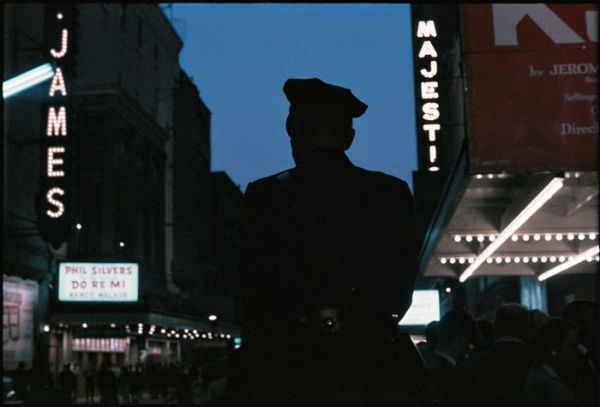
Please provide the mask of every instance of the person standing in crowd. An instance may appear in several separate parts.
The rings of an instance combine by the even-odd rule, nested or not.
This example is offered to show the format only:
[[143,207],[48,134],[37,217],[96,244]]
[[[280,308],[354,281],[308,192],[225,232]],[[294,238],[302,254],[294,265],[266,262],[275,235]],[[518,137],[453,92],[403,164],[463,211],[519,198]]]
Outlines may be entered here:
[[576,324],[578,328],[579,338],[579,342],[578,346],[582,356],[578,364],[577,370],[570,383],[577,396],[585,406],[593,406],[595,407],[599,405],[599,378],[598,369],[599,363],[598,346],[598,323],[596,310],[597,304],[595,300],[574,300],[563,309],[562,317]]
[[527,406],[549,406],[574,407],[582,404],[568,384],[575,373],[580,355],[578,347],[577,326],[573,323],[561,318],[551,318],[540,327],[532,342],[532,346],[534,353],[534,362],[529,370],[524,388],[522,392],[522,403]]
[[99,389],[100,395],[100,405],[112,406],[118,404],[118,399],[117,378],[110,366],[108,362],[103,362],[99,371],[97,375],[97,384]]
[[[282,89],[290,103],[286,126],[296,167],[248,184],[244,199],[240,225],[242,302],[249,326],[249,339],[241,349],[247,370],[234,375],[244,380],[245,396],[238,392],[239,402],[287,404],[292,397],[307,400],[317,397],[322,404],[341,402],[348,399],[386,397],[415,389],[407,371],[420,369],[391,359],[389,355],[396,354],[392,338],[396,333],[397,323],[410,306],[417,272],[417,248],[414,211],[411,193],[406,182],[389,175],[356,167],[345,154],[354,141],[353,119],[360,117],[368,108],[350,90],[313,79],[288,79]],[[227,389],[232,390],[238,381],[232,376]]]
[[417,347],[423,358],[425,360],[430,357],[430,355],[435,349],[439,341],[438,321],[430,321],[426,326],[425,330],[425,334],[426,340],[417,344]]
[[133,403],[137,403],[141,400],[144,384],[144,378],[141,365],[137,364],[136,366],[132,366],[131,377],[131,393]]
[[496,312],[494,322],[496,337],[492,345],[487,349],[472,354],[459,369],[458,375],[463,388],[461,392],[465,397],[464,404],[469,405],[485,405],[503,407],[515,406],[519,401],[531,362],[529,346],[527,342],[529,331],[529,311],[520,304],[510,303],[501,305]]
[[457,405],[459,400],[463,397],[458,393],[461,388],[459,380],[457,376],[457,365],[463,363],[468,356],[477,341],[476,334],[476,325],[471,315],[462,310],[450,310],[443,315],[438,325],[439,339],[438,345],[434,351],[429,354],[425,362],[430,372],[430,377],[433,384],[441,394],[441,399],[444,405]]
[[176,394],[177,404],[180,406],[190,406],[194,403],[192,398],[193,394],[192,383],[193,381],[189,366],[185,363],[181,368],[181,372],[179,375],[176,385]]
[[122,403],[131,403],[130,396],[131,378],[131,374],[128,370],[126,365],[120,367],[120,373],[118,379],[118,392]]
[[486,318],[480,318],[476,320],[477,326],[482,338],[482,345],[477,351],[486,349],[490,347],[494,342],[496,335],[494,324]]
[[538,309],[529,310],[530,328],[528,337],[528,341],[532,340],[536,334],[538,329],[550,318],[547,313]]
[[76,387],[76,377],[73,373],[71,369],[70,363],[65,363],[62,370],[59,374],[59,383],[61,390],[63,404],[71,405],[73,401],[73,393]]
[[25,369],[25,362],[21,361],[18,364],[17,368],[12,374],[13,383],[15,394],[15,400],[26,400],[28,397],[28,375]]
[[96,371],[94,366],[88,366],[84,371],[84,377],[86,397],[86,403],[94,403],[94,397],[96,381]]

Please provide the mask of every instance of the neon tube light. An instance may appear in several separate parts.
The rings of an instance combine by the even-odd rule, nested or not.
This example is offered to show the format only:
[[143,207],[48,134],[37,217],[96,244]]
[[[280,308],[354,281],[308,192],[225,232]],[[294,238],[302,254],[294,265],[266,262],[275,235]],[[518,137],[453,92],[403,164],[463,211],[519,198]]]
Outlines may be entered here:
[[489,244],[476,259],[460,276],[459,281],[463,282],[471,276],[479,266],[483,263],[533,215],[563,186],[563,178],[555,177],[544,188],[512,221],[498,236],[493,242]]
[[568,261],[553,268],[539,275],[538,278],[539,281],[543,281],[555,275],[560,273],[565,270],[578,264],[593,256],[597,255],[600,251],[600,246],[598,245],[584,251]]
[[54,73],[51,63],[47,63],[42,65],[3,82],[3,98],[6,99],[16,94],[51,78],[54,74]]

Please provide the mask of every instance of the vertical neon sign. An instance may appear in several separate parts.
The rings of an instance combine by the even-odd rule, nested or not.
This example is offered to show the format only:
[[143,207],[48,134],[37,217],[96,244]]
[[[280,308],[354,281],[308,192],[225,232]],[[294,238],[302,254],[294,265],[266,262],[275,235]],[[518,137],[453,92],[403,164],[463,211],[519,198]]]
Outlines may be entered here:
[[438,71],[437,52],[430,38],[437,38],[437,32],[434,20],[420,20],[417,24],[417,28],[416,37],[423,40],[419,44],[418,59],[421,63],[426,64],[425,67],[419,70],[418,78],[418,88],[421,114],[421,118],[423,122],[421,129],[419,129],[419,137],[427,138],[423,144],[427,147],[424,152],[427,159],[426,166],[428,171],[439,171],[440,167],[438,149],[439,145],[438,140],[438,132],[442,129],[439,120],[440,116],[438,87],[439,83],[437,80]]
[[[45,145],[46,152],[44,156],[46,163],[45,182],[47,189],[45,194],[47,206],[45,214],[51,218],[57,219],[65,216],[65,183],[61,182],[66,175],[65,159],[66,151],[66,137],[68,137],[68,112],[66,104],[67,88],[65,78],[61,67],[62,61],[68,54],[69,42],[69,32],[68,28],[62,28],[58,50],[54,47],[49,50],[57,66],[51,82],[48,94],[51,104],[57,103],[48,107],[47,112],[46,133],[47,141]],[[64,20],[65,16],[63,12],[57,12],[56,21],[59,25]]]
[[48,60],[54,67],[54,73],[46,90],[45,99],[42,104],[41,133],[42,140],[40,153],[41,161],[40,181],[41,186],[36,202],[39,229],[41,236],[55,247],[60,246],[70,235],[71,192],[70,185],[72,164],[70,157],[72,131],[73,127],[72,95],[74,72],[75,35],[76,5],[49,3],[45,5],[45,49]]

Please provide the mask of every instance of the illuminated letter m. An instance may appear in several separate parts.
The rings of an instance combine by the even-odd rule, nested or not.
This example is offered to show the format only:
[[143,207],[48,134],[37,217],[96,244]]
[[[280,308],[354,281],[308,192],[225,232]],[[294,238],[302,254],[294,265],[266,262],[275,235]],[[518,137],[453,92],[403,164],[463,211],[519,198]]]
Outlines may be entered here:
[[67,136],[66,123],[66,108],[63,106],[59,108],[58,116],[54,107],[50,107],[48,113],[47,132],[47,136],[51,136],[53,135],[58,136],[59,134],[63,136]]
[[417,36],[418,38],[429,37],[437,37],[437,34],[434,21],[433,20],[430,20],[426,21],[418,21]]

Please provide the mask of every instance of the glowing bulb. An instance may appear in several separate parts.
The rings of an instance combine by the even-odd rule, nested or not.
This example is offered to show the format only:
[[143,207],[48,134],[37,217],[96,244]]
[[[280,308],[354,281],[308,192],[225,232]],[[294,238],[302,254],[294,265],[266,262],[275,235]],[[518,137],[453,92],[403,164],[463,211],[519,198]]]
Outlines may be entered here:
[[539,234],[535,234],[534,236],[534,240],[537,241],[538,241],[542,238],[541,237]]
[[545,239],[546,241],[550,241],[552,239],[552,235],[548,233],[546,234],[545,235]]
[[502,258],[500,257],[496,257],[495,260],[496,263],[500,264],[502,262]]
[[49,325],[44,325],[43,327],[43,331],[45,332],[49,332],[50,330],[50,329]]
[[495,240],[495,236],[492,235],[491,234],[488,238],[490,242],[493,242]]
[[475,258],[474,257],[470,257],[468,260],[469,264],[472,264],[475,260]]
[[88,326],[88,324],[84,322],[82,325],[83,328],[87,328]]
[[518,235],[512,235],[511,238],[512,241],[517,241],[518,239]]
[[559,241],[563,240],[563,235],[561,234],[557,234],[555,237],[557,241]]
[[457,243],[461,241],[461,236],[459,235],[455,235],[454,238],[455,242],[457,242]]
[[450,258],[449,260],[450,264],[454,264],[456,263],[456,259],[454,258]]
[[459,262],[460,264],[464,264],[466,260],[464,259],[466,258],[461,257],[460,259],[459,257]]
[[563,256],[560,256],[558,260],[560,261],[558,262],[563,262],[567,259]]
[[61,20],[62,18],[63,20],[63,15],[62,13],[58,13],[57,15],[57,19]]
[[548,259],[547,258],[546,256],[542,256],[540,260],[542,263],[546,263]]
[[211,315],[207,318],[211,321],[215,321],[217,320],[217,316],[215,315]]
[[509,257],[505,257],[504,261],[507,263],[509,263],[513,260]]
[[445,258],[440,258],[440,262],[441,264],[445,264],[447,263],[447,259]]
[[529,257],[525,256],[523,259],[524,264],[525,263],[528,263],[529,261]]
[[521,260],[520,257],[515,257],[514,260],[515,263],[520,263]]
[[490,257],[489,256],[486,260],[487,263],[492,263],[493,261],[494,260]]
[[479,235],[478,234],[477,239],[479,242],[483,242],[485,238],[484,237],[483,235]]
[[585,235],[582,233],[581,232],[578,236],[579,241],[580,240],[584,240],[585,239]]
[[538,262],[538,258],[534,256],[534,258],[533,256],[531,260],[533,263],[537,263]]
[[116,326],[116,324],[112,323],[110,325],[111,328],[115,328]]
[[79,222],[76,226],[77,229],[80,230],[82,229],[82,226]]
[[522,240],[525,241],[529,241],[530,238],[528,234],[526,234],[522,236]]
[[557,260],[555,256],[551,256],[549,259],[550,262],[553,263],[557,261],[555,260]]
[[124,247],[125,245],[125,243],[121,241],[119,244],[120,247]]
[[596,238],[596,233],[589,233],[589,239],[591,240],[595,240]]
[[465,239],[467,242],[471,242],[473,239],[471,235],[467,235],[465,238]]
[[567,239],[570,241],[574,240],[574,235],[573,233],[569,233],[567,236]]
[[482,179],[483,177],[483,175],[481,174],[477,174],[476,177],[476,179]]

